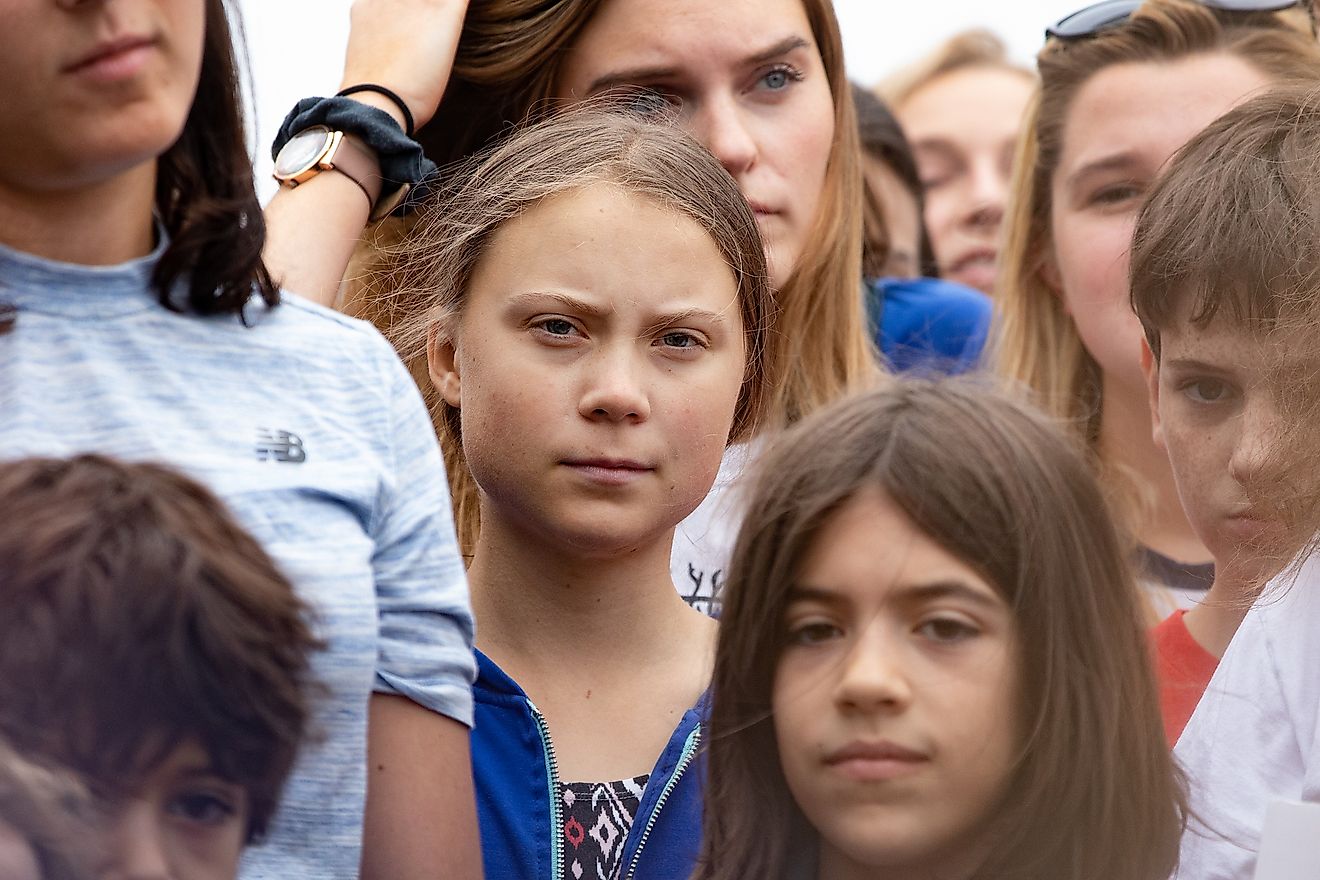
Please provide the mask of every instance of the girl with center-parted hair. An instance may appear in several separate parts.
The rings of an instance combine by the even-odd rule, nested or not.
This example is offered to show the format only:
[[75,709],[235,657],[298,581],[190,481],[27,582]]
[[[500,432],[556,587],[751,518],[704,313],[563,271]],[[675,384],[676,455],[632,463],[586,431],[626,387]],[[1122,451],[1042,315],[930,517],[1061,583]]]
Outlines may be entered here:
[[767,405],[767,333],[772,304],[756,222],[734,181],[701,146],[676,129],[615,112],[566,113],[517,134],[455,175],[456,187],[426,213],[387,260],[388,286],[405,303],[423,291],[433,307],[396,327],[395,343],[406,356],[425,357],[435,392],[433,411],[453,460],[459,494],[473,499],[480,528],[468,573],[479,627],[473,762],[486,875],[504,878],[686,878],[693,868],[700,837],[703,721],[716,624],[675,592],[668,567],[675,528],[707,495],[728,442],[747,436]]
[[700,880],[892,877],[1163,880],[1174,867],[1185,804],[1181,783],[1163,740],[1135,586],[1101,494],[1084,460],[1044,418],[981,387],[908,383],[843,401],[791,430],[759,462],[746,519],[735,550],[716,660],[709,738],[709,785]]
[[[1101,480],[1138,547],[1136,556],[1159,618],[1201,600],[1213,579],[1211,556],[1190,527],[1179,500],[1166,453],[1155,444],[1141,361],[1142,331],[1129,303],[1128,251],[1142,199],[1173,154],[1203,127],[1250,95],[1287,81],[1312,80],[1320,73],[1320,50],[1292,0],[1222,4],[1214,0],[1151,0],[1141,4],[1096,4],[1058,21],[1038,57],[1040,85],[1028,112],[1017,158],[997,295],[1000,310],[992,334],[999,373],[1030,390],[1046,411],[1062,420],[1091,451]],[[1192,665],[1213,668],[1214,660],[1182,628],[1171,636]]]
[[[788,423],[849,391],[872,385],[882,377],[871,340],[861,281],[861,175],[855,116],[844,68],[840,33],[830,0],[484,0],[472,4],[357,0],[344,84],[384,83],[404,99],[428,155],[443,167],[506,134],[517,125],[545,118],[567,106],[609,94],[640,110],[672,113],[728,170],[751,205],[765,243],[779,312],[772,341],[787,368],[773,387],[760,433]],[[288,287],[333,301],[352,245],[370,210],[359,188],[343,174],[321,174],[293,190],[282,191],[267,210],[274,244],[267,254]],[[736,526],[737,507],[726,495],[755,444],[733,447],[709,502],[678,530],[673,559],[674,582],[695,607],[714,609]],[[426,311],[432,301],[423,291],[411,302],[390,296],[391,313],[381,314],[368,290],[350,297],[349,308],[372,318],[382,327]],[[377,93],[365,92],[341,100],[366,101],[404,121],[397,107]],[[471,552],[476,532],[459,498],[459,529],[466,552]],[[372,273],[353,267],[350,279]]]

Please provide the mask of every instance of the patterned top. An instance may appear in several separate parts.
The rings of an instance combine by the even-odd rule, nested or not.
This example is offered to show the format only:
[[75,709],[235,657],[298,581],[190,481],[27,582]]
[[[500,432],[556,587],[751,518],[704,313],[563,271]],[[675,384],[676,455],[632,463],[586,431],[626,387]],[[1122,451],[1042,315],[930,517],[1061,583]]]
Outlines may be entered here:
[[635,818],[649,775],[643,775],[628,780],[600,783],[561,783],[560,788],[565,844],[565,858],[569,874],[575,880],[618,880],[622,870],[622,857],[624,845]]

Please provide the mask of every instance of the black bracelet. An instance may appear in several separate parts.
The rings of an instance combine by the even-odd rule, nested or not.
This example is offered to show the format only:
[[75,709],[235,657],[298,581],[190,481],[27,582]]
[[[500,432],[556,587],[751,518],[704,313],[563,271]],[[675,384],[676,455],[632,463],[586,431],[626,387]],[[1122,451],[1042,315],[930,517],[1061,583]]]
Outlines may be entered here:
[[395,118],[384,110],[346,97],[335,96],[326,98],[311,97],[300,100],[286,117],[272,144],[272,156],[276,156],[283,147],[295,134],[317,125],[354,135],[378,157],[386,195],[393,187],[408,197],[392,207],[391,214],[400,215],[413,211],[421,197],[429,188],[418,194],[418,199],[412,198],[412,189],[432,176],[436,169],[435,163],[425,157],[421,146],[414,139],[407,137]]
[[415,125],[414,119],[407,105],[397,93],[381,85],[370,83],[363,83],[346,88],[337,93],[336,97],[346,97],[355,93],[370,92],[382,95],[394,103],[401,112],[405,122],[404,130],[408,138],[414,137]]

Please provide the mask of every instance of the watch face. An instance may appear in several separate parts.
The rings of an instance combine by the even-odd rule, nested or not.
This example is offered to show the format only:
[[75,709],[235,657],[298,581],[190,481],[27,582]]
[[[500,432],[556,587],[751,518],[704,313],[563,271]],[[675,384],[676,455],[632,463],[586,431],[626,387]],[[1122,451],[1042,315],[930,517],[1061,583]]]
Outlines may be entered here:
[[296,176],[312,167],[321,156],[332,134],[326,126],[314,126],[293,136],[280,151],[275,161],[275,176],[282,179]]

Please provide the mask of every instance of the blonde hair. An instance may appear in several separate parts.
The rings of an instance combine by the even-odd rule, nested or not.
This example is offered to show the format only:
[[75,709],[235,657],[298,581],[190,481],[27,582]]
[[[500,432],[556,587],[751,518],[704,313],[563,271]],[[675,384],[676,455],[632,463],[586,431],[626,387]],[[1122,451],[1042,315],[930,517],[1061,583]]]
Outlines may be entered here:
[[1201,53],[1220,52],[1232,54],[1279,81],[1313,78],[1320,69],[1320,50],[1303,21],[1283,13],[1222,13],[1190,0],[1148,0],[1125,23],[1079,41],[1050,40],[1038,55],[1040,83],[1027,111],[1015,161],[1005,242],[1001,252],[996,300],[998,313],[991,339],[998,372],[1013,384],[1029,389],[1047,412],[1065,422],[1093,449],[1098,438],[1102,408],[1100,368],[1084,347],[1072,319],[1040,273],[1049,248],[1052,180],[1062,152],[1065,120],[1073,99],[1089,78],[1108,66],[1124,63],[1172,61]]
[[1029,68],[1011,61],[1001,38],[989,30],[977,28],[961,32],[951,37],[922,59],[892,74],[875,87],[875,92],[893,107],[898,108],[918,91],[943,76],[964,70],[977,69],[999,70],[1020,74],[1027,79],[1034,79],[1034,75]]
[[[775,369],[768,340],[774,305],[767,278],[766,257],[755,218],[733,179],[699,143],[673,126],[599,108],[585,108],[561,114],[523,130],[471,161],[454,179],[452,192],[431,206],[400,245],[386,255],[382,288],[390,292],[377,306],[392,327],[391,340],[403,357],[424,364],[430,335],[449,336],[462,312],[470,281],[497,230],[546,198],[606,182],[693,220],[710,236],[736,281],[746,346],[746,368],[730,431],[730,442],[753,434],[764,412]],[[478,492],[463,451],[460,409],[450,406],[428,383],[426,394],[444,451],[461,547],[470,556],[479,531]]]
[[[786,284],[776,294],[779,318],[769,344],[778,350],[775,360],[792,365],[770,391],[763,426],[772,427],[791,422],[850,391],[871,386],[884,375],[872,338],[861,286],[863,228],[861,162],[855,112],[844,68],[841,33],[830,0],[802,0],[828,78],[834,107],[834,130],[825,180],[811,233]],[[419,135],[431,157],[442,163],[455,161],[507,134],[513,127],[542,120],[560,108],[553,98],[563,58],[605,0],[486,0],[470,5],[460,40],[453,81],[434,120]],[[351,295],[348,310],[373,321],[390,336],[390,323],[405,316],[380,313],[373,293]],[[370,260],[360,257],[349,277],[374,278]],[[389,230],[372,244],[387,250],[398,236]],[[424,381],[425,371],[413,365],[414,376]]]
[[989,807],[997,817],[986,861],[973,875],[976,880],[1164,880],[1175,865],[1185,806],[1182,782],[1164,739],[1137,589],[1105,501],[1085,460],[1042,415],[975,383],[907,381],[839,403],[792,428],[760,461],[729,572],[714,671],[703,853],[696,880],[788,880],[792,854],[811,851],[815,835],[788,791],[773,723],[773,682],[785,639],[785,615],[802,563],[829,517],[860,493],[879,490],[927,536],[987,578],[1012,611],[1021,673],[1016,717],[1023,732],[1003,803]]

